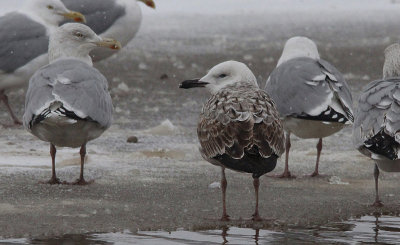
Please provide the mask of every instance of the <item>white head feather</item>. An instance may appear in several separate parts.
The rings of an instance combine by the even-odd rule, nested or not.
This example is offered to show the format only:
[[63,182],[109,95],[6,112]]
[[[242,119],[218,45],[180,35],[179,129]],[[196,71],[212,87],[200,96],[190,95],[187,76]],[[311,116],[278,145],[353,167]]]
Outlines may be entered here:
[[306,57],[314,59],[320,59],[320,58],[316,44],[310,39],[306,37],[297,36],[291,38],[287,41],[285,45],[281,56],[277,64],[277,67],[281,64],[289,60],[296,58],[302,57]]
[[240,62],[234,61],[227,61],[219,64],[213,67],[205,76],[200,79],[200,81],[209,83],[205,86],[211,93],[215,93],[226,86],[234,84],[240,82],[247,82],[253,84],[258,87],[256,78],[250,69],[244,64]]
[[54,61],[59,58],[71,57],[79,59],[91,65],[92,65],[92,61],[89,55],[90,51],[97,47],[97,43],[102,41],[103,39],[96,35],[96,33],[87,26],[82,24],[74,23],[68,23],[61,26],[51,33],[49,43],[49,59],[50,63]]
[[383,69],[383,76],[384,78],[400,76],[400,43],[394,43],[386,48],[384,52],[385,58]]
[[27,2],[23,11],[25,13],[44,24],[49,24],[53,26],[57,26],[66,18],[62,15],[72,11],[67,9],[63,3],[59,0],[30,0],[25,2]]

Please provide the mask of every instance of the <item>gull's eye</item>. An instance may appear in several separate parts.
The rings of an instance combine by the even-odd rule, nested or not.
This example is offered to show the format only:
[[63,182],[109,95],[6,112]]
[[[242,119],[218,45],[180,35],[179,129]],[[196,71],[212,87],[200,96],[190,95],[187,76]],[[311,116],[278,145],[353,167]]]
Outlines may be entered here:
[[50,5],[47,5],[47,8],[51,10],[54,9],[54,6]]
[[221,74],[217,77],[219,78],[223,78],[227,76],[227,75],[223,73],[224,74]]
[[82,38],[85,36],[80,32],[75,32],[74,35],[77,37]]

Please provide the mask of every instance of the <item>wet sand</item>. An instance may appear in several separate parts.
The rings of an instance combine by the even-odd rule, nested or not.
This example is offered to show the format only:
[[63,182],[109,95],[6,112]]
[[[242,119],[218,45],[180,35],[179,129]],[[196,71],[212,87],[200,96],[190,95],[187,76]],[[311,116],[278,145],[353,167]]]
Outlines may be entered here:
[[[384,48],[399,37],[400,31],[397,27],[400,18],[392,14],[385,21],[367,18],[338,20],[327,29],[306,18],[295,23],[294,18],[276,27],[262,16],[194,16],[174,17],[160,16],[145,20],[139,36],[124,51],[97,66],[109,80],[115,107],[114,124],[102,137],[88,144],[88,157],[85,172],[86,179],[96,181],[88,186],[50,186],[37,183],[50,178],[51,163],[47,144],[36,139],[20,127],[2,128],[0,134],[0,237],[41,237],[98,232],[153,230],[205,230],[219,228],[225,224],[214,220],[221,215],[221,189],[208,187],[220,179],[220,169],[202,160],[197,148],[196,124],[202,105],[208,97],[206,91],[197,90],[185,91],[177,89],[182,80],[201,76],[212,66],[224,60],[233,59],[247,63],[259,79],[261,87],[275,65],[285,41],[290,36],[302,34],[316,40],[322,57],[336,66],[346,75],[355,99],[364,85],[381,75]],[[351,141],[351,129],[348,128],[324,140],[320,171],[328,176],[314,179],[303,176],[312,172],[315,165],[317,140],[301,140],[293,138],[290,170],[298,179],[282,180],[265,176],[261,178],[260,197],[260,212],[265,221],[255,224],[249,221],[255,205],[251,175],[227,171],[228,189],[228,212],[234,220],[228,224],[236,226],[282,229],[292,226],[310,227],[375,212],[397,214],[400,204],[399,173],[383,173],[380,182],[381,197],[386,206],[380,210],[368,206],[374,199],[373,163],[353,149]],[[57,175],[63,180],[73,181],[79,174],[79,160],[78,149],[60,149],[57,153]],[[23,112],[23,91],[15,91],[10,96],[19,117]],[[0,105],[0,123],[9,123],[8,115],[4,111],[4,106]],[[281,158],[276,169],[270,175],[281,173],[284,164]],[[139,143],[126,143],[127,136],[138,136]],[[341,181],[335,182],[333,176],[339,177]],[[171,120],[157,128],[166,119]],[[203,21],[201,25],[197,22],[200,17]]]

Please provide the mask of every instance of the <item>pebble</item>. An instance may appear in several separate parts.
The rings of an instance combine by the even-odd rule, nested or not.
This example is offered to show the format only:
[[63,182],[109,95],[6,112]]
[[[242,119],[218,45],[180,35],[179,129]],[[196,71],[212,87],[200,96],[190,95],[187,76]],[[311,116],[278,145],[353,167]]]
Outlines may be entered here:
[[135,136],[130,136],[129,138],[128,136],[127,142],[130,143],[138,143],[138,138]]

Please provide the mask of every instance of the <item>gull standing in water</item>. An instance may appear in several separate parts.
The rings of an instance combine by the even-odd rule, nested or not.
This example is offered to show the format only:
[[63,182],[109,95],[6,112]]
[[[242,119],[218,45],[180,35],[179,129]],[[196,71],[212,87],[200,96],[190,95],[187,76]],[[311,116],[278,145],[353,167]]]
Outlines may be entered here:
[[377,80],[372,82],[366,86],[360,96],[358,106],[355,115],[355,120],[353,128],[353,141],[356,148],[363,154],[375,161],[374,173],[375,183],[375,201],[372,205],[378,207],[383,206],[378,193],[378,185],[379,169],[388,172],[400,172],[400,161],[399,157],[400,141],[400,43],[395,43],[386,48],[385,53],[385,60],[383,68],[383,79]]
[[[69,8],[79,11],[85,15],[87,20],[87,25],[97,34],[102,37],[109,37],[111,36],[117,39],[125,47],[135,36],[139,30],[142,19],[142,13],[138,2],[142,2],[151,8],[155,8],[155,4],[153,0],[75,0],[62,0],[63,3]],[[94,62],[107,58],[116,52],[114,52],[102,49],[94,49],[91,53],[92,58]]]
[[275,102],[278,110],[283,121],[286,134],[286,141],[285,146],[286,150],[285,169],[283,174],[278,177],[287,178],[294,177],[290,172],[288,167],[289,151],[291,146],[290,139],[291,133],[301,138],[315,138],[319,139],[317,146],[317,157],[315,169],[311,176],[319,176],[319,162],[322,149],[322,138],[329,136],[339,131],[347,125],[353,123],[352,98],[350,90],[343,76],[338,70],[325,60],[320,59],[316,44],[311,40],[305,37],[292,37],[286,43],[284,49],[276,67],[267,81],[265,89]]
[[106,78],[96,69],[92,67],[92,61],[88,53],[95,47],[104,47],[114,49],[120,49],[120,43],[112,39],[99,38],[89,27],[81,24],[69,23],[60,27],[50,36],[49,53],[50,64],[39,69],[30,80],[25,103],[24,126],[28,131],[42,140],[50,143],[50,152],[52,160],[52,178],[46,183],[53,184],[63,183],[56,177],[55,166],[56,147],[80,147],[81,163],[80,178],[73,184],[84,185],[89,183],[85,181],[83,174],[87,142],[100,136],[111,125],[113,108]]
[[252,220],[261,220],[258,209],[258,199],[259,177],[275,168],[278,157],[284,152],[284,134],[283,127],[273,101],[269,97],[267,93],[259,88],[255,76],[245,64],[234,61],[228,61],[217,65],[210,70],[207,75],[200,79],[190,80],[181,83],[180,88],[206,87],[211,93],[211,97],[203,107],[198,124],[197,132],[201,147],[200,151],[203,158],[210,163],[221,167],[222,171],[221,185],[222,189],[223,212],[221,220],[225,221],[229,220],[226,210],[226,194],[227,182],[225,176],[225,168],[252,174],[256,198],[256,205]]
[[81,13],[68,10],[60,0],[29,0],[21,11],[11,12],[0,17],[0,100],[5,104],[14,124],[21,124],[20,120],[16,117],[8,101],[7,91],[20,87],[26,84],[29,79],[37,69],[48,63],[47,51],[49,43],[48,39],[51,31],[55,28],[65,19],[71,19],[78,22],[84,22],[85,18]]

